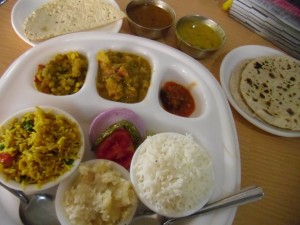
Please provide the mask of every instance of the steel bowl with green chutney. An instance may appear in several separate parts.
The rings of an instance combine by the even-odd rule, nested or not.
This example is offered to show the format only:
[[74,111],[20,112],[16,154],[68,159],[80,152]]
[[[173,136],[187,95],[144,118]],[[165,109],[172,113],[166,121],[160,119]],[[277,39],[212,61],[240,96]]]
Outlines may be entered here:
[[193,57],[197,59],[201,59],[209,56],[222,47],[225,42],[226,36],[225,38],[225,33],[221,26],[212,20],[199,15],[189,15],[181,18],[177,21],[176,26],[176,35],[177,45],[179,49]]

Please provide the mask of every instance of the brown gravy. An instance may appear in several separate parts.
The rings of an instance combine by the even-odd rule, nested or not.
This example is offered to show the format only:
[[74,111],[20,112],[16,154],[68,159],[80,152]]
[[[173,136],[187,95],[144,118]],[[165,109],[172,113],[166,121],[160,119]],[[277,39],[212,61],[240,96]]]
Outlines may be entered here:
[[170,14],[168,12],[161,8],[157,6],[150,4],[146,4],[142,5],[139,5],[132,8],[128,10],[127,14],[130,19],[135,22],[142,26],[149,28],[164,28],[169,26],[172,22],[172,18]]

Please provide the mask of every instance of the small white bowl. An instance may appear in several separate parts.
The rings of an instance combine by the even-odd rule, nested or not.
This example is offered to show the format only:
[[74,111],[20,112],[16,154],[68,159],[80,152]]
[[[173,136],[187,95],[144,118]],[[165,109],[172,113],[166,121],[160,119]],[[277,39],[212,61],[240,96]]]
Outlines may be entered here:
[[203,147],[194,141],[191,135],[185,135],[167,132],[157,134],[153,136],[149,136],[139,147],[136,151],[131,162],[130,173],[132,183],[139,198],[144,205],[153,211],[160,215],[174,218],[186,216],[196,212],[204,206],[208,201],[212,193],[214,186],[214,171],[212,159]]
[[[55,207],[57,216],[61,224],[66,225],[73,225],[70,221],[64,207],[64,200],[66,191],[71,189],[71,187],[77,178],[79,174],[79,170],[77,170],[73,175],[60,184],[57,190],[55,202]],[[82,162],[80,166],[83,165],[88,166],[90,167],[95,165],[96,164],[103,163],[113,170],[121,173],[121,177],[125,179],[126,180],[130,181],[130,177],[129,173],[125,168],[118,164],[112,161],[103,159],[94,159],[88,161]],[[121,221],[120,220],[118,224],[115,225],[125,225],[129,224],[133,217],[136,211],[138,204],[138,199],[134,192],[135,198],[132,207],[128,216],[125,220]]]
[[[74,117],[68,113],[60,109],[55,107],[45,106],[37,106],[40,108],[44,111],[48,112],[52,112],[53,114],[62,115],[68,119],[70,121],[76,124],[81,136],[81,145],[78,151],[78,157],[73,163],[73,165],[70,170],[67,171],[63,174],[53,180],[41,185],[40,187],[36,184],[27,184],[23,187],[20,183],[14,180],[9,179],[8,181],[6,177],[5,178],[5,174],[0,171],[0,182],[4,183],[7,186],[16,190],[25,191],[23,192],[29,193],[33,193],[47,189],[48,189],[57,185],[62,181],[68,177],[76,170],[80,163],[82,159],[84,152],[84,135],[82,129],[80,125]],[[0,127],[7,127],[12,119],[16,118],[20,118],[26,113],[30,112],[34,112],[36,111],[36,107],[30,107],[17,112],[11,116],[1,123]],[[0,135],[2,135],[1,130],[0,131]]]

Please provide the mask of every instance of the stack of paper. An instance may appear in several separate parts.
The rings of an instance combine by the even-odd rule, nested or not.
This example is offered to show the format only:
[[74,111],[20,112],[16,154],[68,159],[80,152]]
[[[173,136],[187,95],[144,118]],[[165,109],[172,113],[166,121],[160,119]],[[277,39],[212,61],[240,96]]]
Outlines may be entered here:
[[231,7],[229,11],[230,16],[249,28],[270,41],[283,50],[294,57],[300,60],[300,9],[298,3],[300,2],[294,3],[292,1],[282,0],[234,0]]

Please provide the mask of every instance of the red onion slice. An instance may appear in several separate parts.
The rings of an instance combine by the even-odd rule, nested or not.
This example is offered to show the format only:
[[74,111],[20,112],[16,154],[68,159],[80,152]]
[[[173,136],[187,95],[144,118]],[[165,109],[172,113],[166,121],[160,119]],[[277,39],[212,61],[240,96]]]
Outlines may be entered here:
[[143,121],[140,116],[139,116],[134,112],[128,109],[124,108],[114,108],[102,112],[98,115],[95,117],[90,126],[89,133],[89,140],[92,147],[102,132],[103,132],[109,127],[115,123],[121,120],[126,120],[130,122],[135,125],[135,126],[138,130],[141,136],[142,137],[146,137],[146,129]]

